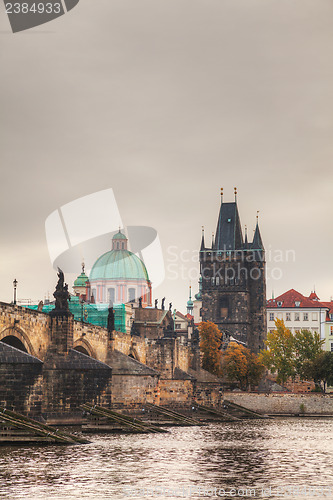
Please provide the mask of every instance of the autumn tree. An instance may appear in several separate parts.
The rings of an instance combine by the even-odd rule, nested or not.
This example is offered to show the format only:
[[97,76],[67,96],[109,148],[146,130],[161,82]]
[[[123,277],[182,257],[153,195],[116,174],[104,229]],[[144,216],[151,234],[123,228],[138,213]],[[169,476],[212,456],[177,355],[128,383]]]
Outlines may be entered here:
[[265,343],[268,350],[262,350],[259,356],[260,361],[269,369],[273,372],[277,372],[277,382],[282,384],[286,382],[289,377],[294,378],[296,374],[295,363],[295,345],[294,338],[290,330],[286,328],[283,321],[277,318],[275,321],[276,330],[267,334],[267,339]]
[[214,323],[207,321],[199,324],[200,344],[200,348],[203,355],[202,360],[202,367],[206,370],[216,375],[221,375],[221,349],[220,351],[221,343],[222,333]]
[[300,331],[297,331],[294,336],[294,345],[295,357],[294,364],[296,372],[300,377],[301,379],[306,380],[313,379],[313,374],[311,370],[311,363],[323,353],[322,348],[324,341],[320,339],[319,333],[313,333],[305,328]]
[[245,347],[234,342],[230,342],[226,350],[222,356],[222,360],[223,372],[229,380],[234,380],[239,381],[241,389],[244,390],[251,386],[258,385],[265,368],[263,364],[259,360],[258,356]]

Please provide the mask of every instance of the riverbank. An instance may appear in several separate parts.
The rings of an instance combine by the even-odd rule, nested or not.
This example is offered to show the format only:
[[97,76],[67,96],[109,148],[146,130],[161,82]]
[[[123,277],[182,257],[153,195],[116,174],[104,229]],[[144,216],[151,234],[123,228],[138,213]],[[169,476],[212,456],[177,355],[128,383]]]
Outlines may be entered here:
[[251,410],[264,414],[289,416],[293,415],[316,416],[333,416],[333,394],[307,393],[302,394],[286,393],[271,393],[267,394],[263,393],[229,392],[224,392],[224,399],[245,407]]

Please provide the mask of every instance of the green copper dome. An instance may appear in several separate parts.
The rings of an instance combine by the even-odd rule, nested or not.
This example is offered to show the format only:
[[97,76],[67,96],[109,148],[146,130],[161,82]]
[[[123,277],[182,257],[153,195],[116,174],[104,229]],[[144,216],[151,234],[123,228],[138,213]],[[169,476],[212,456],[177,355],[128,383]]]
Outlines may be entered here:
[[76,279],[74,282],[74,286],[85,286],[89,278],[88,277],[83,271]]
[[[144,263],[133,253],[127,250],[122,249],[120,250],[112,250],[107,252],[97,259],[97,260],[93,266],[90,275],[90,281],[95,280],[120,280],[124,279],[133,280],[142,280],[149,281],[149,277]],[[126,238],[123,234],[121,239]]]
[[128,238],[122,233],[121,232],[119,228],[119,232],[114,235],[112,239],[114,240],[118,239],[122,239],[123,240]]

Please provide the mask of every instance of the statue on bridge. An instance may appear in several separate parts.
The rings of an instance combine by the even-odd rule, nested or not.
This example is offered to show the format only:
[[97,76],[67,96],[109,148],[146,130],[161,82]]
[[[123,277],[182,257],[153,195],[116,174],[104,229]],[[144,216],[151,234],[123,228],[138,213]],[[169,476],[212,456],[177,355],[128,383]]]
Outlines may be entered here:
[[115,317],[113,307],[109,307],[108,311],[107,328],[107,329],[110,335],[115,328]]
[[64,314],[69,313],[69,309],[68,300],[70,300],[70,295],[68,291],[68,285],[64,281],[64,274],[62,270],[58,266],[58,282],[55,291],[53,295],[55,299],[55,308],[53,314],[61,313]]

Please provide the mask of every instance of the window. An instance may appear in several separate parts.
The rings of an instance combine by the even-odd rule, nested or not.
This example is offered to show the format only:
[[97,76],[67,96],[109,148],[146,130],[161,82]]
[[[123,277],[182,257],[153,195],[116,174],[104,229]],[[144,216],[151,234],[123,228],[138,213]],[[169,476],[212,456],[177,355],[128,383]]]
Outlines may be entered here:
[[211,285],[215,285],[215,279],[213,276],[211,279]]
[[300,321],[300,314],[299,313],[295,313],[295,321]]
[[181,324],[180,323],[176,323],[175,325],[175,329],[179,330],[180,328],[181,330]]
[[286,321],[291,321],[291,314],[292,313],[288,312],[286,314]]
[[308,313],[304,313],[303,315],[303,319],[304,321],[308,321]]
[[220,283],[220,278],[218,277],[216,277],[216,285],[219,285]]
[[224,319],[228,317],[228,299],[226,298],[221,298],[220,301],[220,318]]
[[295,301],[295,306],[298,307],[300,306],[300,302],[299,301]]
[[278,301],[277,304],[278,307],[282,307],[282,302],[280,301]]
[[313,312],[312,315],[312,321],[317,321],[318,319],[318,314],[317,312]]
[[331,343],[331,352],[333,352],[333,343]]
[[112,306],[115,300],[115,289],[113,288],[109,288],[108,291],[108,300],[110,305]]
[[136,293],[134,292],[136,292],[135,288],[129,288],[128,291],[128,298],[129,302],[134,302],[136,298]]
[[270,321],[274,321],[274,313],[270,312],[269,315],[269,319]]

